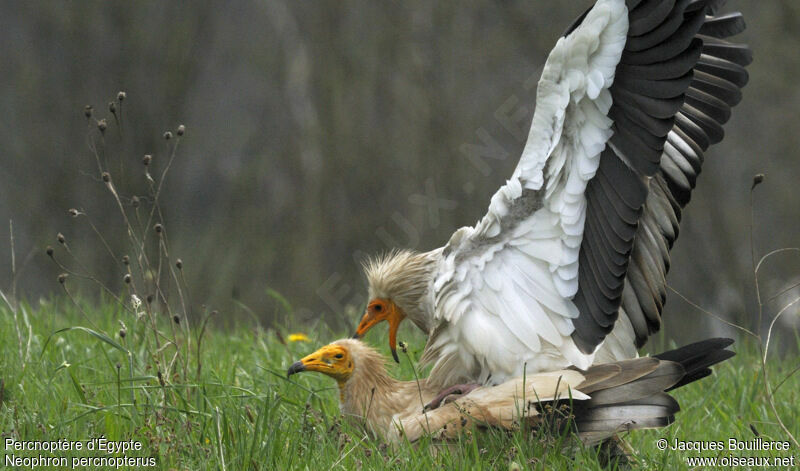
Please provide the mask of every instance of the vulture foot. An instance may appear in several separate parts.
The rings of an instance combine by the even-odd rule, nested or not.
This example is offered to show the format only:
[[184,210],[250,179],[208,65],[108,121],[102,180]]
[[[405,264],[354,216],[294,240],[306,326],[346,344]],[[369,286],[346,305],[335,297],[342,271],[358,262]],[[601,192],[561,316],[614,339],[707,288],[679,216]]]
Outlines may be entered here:
[[469,394],[471,391],[480,386],[480,383],[467,383],[465,384],[458,384],[442,390],[432,401],[424,406],[423,412],[425,412],[436,409],[442,405],[442,403],[448,403],[456,400],[465,395]]

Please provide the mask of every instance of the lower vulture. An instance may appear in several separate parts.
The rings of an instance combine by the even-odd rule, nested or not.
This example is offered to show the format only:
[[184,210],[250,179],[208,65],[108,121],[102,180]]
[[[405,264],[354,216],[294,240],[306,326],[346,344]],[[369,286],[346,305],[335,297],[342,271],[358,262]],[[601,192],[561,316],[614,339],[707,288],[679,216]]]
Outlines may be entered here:
[[584,371],[571,368],[513,378],[499,385],[479,387],[453,401],[431,410],[423,410],[423,404],[432,400],[439,391],[424,379],[419,381],[399,381],[387,375],[384,357],[371,347],[356,339],[343,339],[328,345],[292,364],[288,370],[288,375],[306,371],[320,372],[336,380],[340,391],[340,405],[343,415],[363,423],[372,434],[394,443],[406,440],[414,442],[427,433],[444,440],[456,437],[464,429],[483,428],[515,429],[521,425],[532,427],[548,423],[571,428],[585,445],[595,445],[623,431],[638,429],[663,427],[673,422],[675,413],[679,411],[678,403],[666,392],[693,382],[710,374],[710,366],[729,358],[735,354],[725,349],[733,340],[720,338],[706,340],[658,355],[593,366]]

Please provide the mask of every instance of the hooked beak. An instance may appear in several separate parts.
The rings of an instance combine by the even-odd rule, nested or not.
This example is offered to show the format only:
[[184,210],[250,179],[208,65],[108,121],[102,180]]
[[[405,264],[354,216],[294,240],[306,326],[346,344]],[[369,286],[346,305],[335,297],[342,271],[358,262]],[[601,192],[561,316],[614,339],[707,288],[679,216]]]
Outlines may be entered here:
[[393,359],[398,363],[400,363],[398,355],[396,351],[397,337],[397,332],[401,323],[405,316],[397,307],[393,302],[389,302],[387,307],[383,313],[377,314],[367,311],[362,318],[356,331],[352,338],[358,339],[362,338],[372,327],[384,320],[389,323],[389,343]]
[[363,316],[352,338],[356,339],[360,339],[374,326],[381,322],[381,321],[388,320],[388,313],[377,314],[367,311]]
[[322,373],[335,379],[342,384],[348,380],[353,368],[353,362],[344,356],[350,354],[340,345],[336,344],[329,344],[293,363],[287,370],[287,379],[292,375],[297,373],[309,371]]
[[306,370],[306,366],[304,365],[302,361],[297,361],[290,366],[287,371],[287,379],[292,375]]

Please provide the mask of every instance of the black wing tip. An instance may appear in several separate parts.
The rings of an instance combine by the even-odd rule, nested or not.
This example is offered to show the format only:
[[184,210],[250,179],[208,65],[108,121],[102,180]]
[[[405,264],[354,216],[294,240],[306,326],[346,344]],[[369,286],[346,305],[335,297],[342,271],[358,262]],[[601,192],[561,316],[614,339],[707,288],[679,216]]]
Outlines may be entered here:
[[[637,31],[629,30],[629,40],[618,68],[618,78],[610,90],[618,113],[627,113],[629,120],[643,124],[626,133],[616,129],[612,141],[615,155],[601,157],[601,168],[607,159],[622,162],[636,174],[664,173],[668,186],[667,197],[676,201],[671,208],[679,220],[680,209],[688,203],[706,148],[724,138],[723,125],[730,117],[730,109],[741,101],[741,90],[750,78],[744,67],[753,61],[752,51],[747,45],[725,40],[744,31],[747,25],[741,12],[720,12],[724,2],[720,0],[693,0],[689,2],[674,2],[673,12],[665,12],[665,5],[671,2],[628,0],[629,16],[635,17]],[[602,292],[601,285],[608,277],[613,267],[598,266],[598,255],[587,257],[583,252],[601,249],[617,240],[603,240],[596,227],[587,227],[583,238],[599,237],[592,247],[582,245],[580,263],[594,263],[591,269],[579,273],[579,290],[574,300],[582,315],[575,321],[574,342],[583,353],[591,354],[609,331],[607,319],[597,320],[608,312],[608,304],[618,304],[620,297]],[[674,123],[671,130],[678,136],[684,149],[672,148],[682,166],[672,169],[677,180],[671,181],[659,162],[652,162],[647,147],[640,144],[652,142],[647,139],[633,139],[631,132],[648,132],[657,137],[662,134],[666,118]],[[635,331],[637,348],[645,345],[648,335],[658,330],[663,302],[663,289],[634,289],[641,304],[651,294],[654,300],[641,310],[646,314],[655,314],[654,326],[646,319],[640,319],[639,325],[647,324],[648,328]],[[680,55],[692,56],[685,51],[698,47],[698,39],[702,42],[702,53],[695,61],[693,78],[681,100],[656,97],[672,95],[679,91],[680,82],[673,79],[693,62]],[[610,224],[629,223],[624,213],[607,215]],[[717,340],[703,345],[710,348],[717,344],[721,350],[732,343],[731,339]],[[663,235],[669,249],[677,236],[676,231]],[[683,21],[680,26],[674,21],[677,7],[682,9]],[[731,352],[717,354],[717,362],[733,356]],[[641,113],[648,114],[649,120],[634,120]],[[634,264],[629,265],[622,276],[627,277]],[[587,194],[595,182],[597,176],[588,183]],[[620,186],[622,175],[617,175],[615,187]],[[694,101],[686,100],[685,96],[694,96]],[[668,260],[664,260],[664,265],[668,270]],[[730,342],[724,345],[713,342]]]

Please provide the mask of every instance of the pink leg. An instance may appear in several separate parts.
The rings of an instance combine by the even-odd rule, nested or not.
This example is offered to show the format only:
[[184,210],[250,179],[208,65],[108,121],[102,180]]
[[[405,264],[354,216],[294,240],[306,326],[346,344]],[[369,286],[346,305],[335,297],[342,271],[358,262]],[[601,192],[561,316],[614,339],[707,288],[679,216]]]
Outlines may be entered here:
[[467,383],[465,384],[458,384],[445,389],[438,394],[431,402],[424,406],[423,411],[433,410],[441,406],[442,402],[448,403],[458,399],[458,398],[467,394],[481,385],[477,383]]

